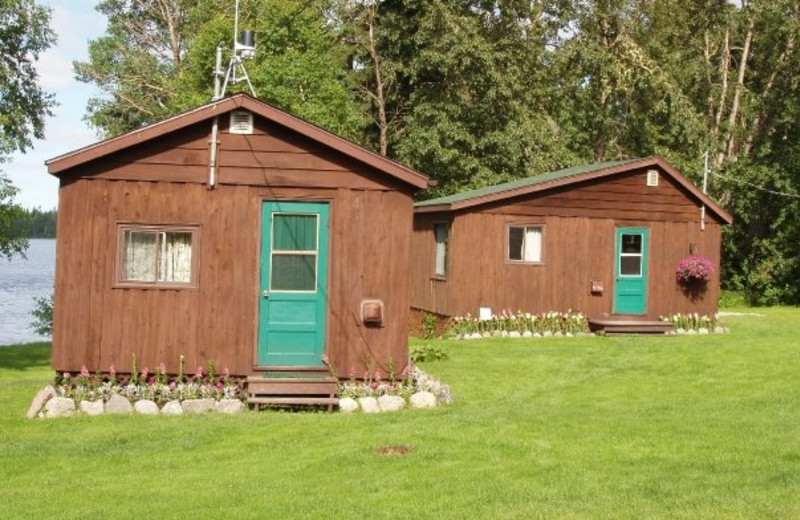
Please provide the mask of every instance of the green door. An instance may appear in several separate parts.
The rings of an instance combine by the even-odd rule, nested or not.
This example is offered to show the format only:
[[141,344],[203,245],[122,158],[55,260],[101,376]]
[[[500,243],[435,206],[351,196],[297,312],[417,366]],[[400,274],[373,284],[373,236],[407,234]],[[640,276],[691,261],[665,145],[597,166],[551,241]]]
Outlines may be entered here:
[[614,312],[618,314],[646,314],[647,274],[647,254],[648,230],[644,228],[619,228],[616,230],[615,265]]
[[321,366],[325,340],[326,294],[329,207],[327,203],[267,201],[262,205],[262,246],[261,257],[258,364],[268,366]]

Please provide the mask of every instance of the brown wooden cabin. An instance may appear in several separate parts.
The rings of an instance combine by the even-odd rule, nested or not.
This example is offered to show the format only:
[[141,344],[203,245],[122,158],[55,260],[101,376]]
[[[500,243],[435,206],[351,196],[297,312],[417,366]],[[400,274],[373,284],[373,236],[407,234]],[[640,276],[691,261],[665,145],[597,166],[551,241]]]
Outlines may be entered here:
[[708,283],[690,287],[677,283],[675,272],[680,261],[691,255],[703,255],[720,266],[721,226],[732,222],[733,218],[661,158],[646,158],[576,167],[446,197],[420,202],[415,205],[412,263],[412,309],[448,316],[479,315],[479,308],[490,308],[494,314],[506,309],[515,312],[580,311],[595,319],[655,320],[668,313],[714,313],[717,309],[719,282],[718,269]]
[[325,370],[321,357],[326,355],[340,378],[354,369],[403,369],[407,360],[409,268],[414,193],[428,186],[428,178],[245,94],[238,94],[112,139],[106,140],[47,161],[48,171],[60,179],[52,366],[58,371],[108,371],[113,364],[121,374],[129,370],[135,354],[139,368],[149,367],[151,372],[162,362],[174,374],[183,355],[189,375],[210,360],[220,373],[226,366],[233,375],[246,376],[269,370]]

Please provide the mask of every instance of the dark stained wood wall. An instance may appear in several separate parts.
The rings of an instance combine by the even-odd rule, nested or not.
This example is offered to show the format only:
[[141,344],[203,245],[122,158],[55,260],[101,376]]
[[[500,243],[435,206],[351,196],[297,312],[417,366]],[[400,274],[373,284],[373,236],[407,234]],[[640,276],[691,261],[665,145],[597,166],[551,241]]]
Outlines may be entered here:
[[[719,280],[717,271],[707,286],[707,291],[698,298],[688,297],[676,282],[674,273],[679,262],[690,254],[690,244],[696,244],[699,252],[719,265],[721,241],[720,221],[707,216],[705,232],[700,230],[700,210],[677,183],[663,175],[657,188],[645,187],[645,172],[640,171],[539,194],[535,194],[454,212],[416,213],[412,250],[412,307],[448,315],[477,314],[479,307],[491,307],[494,312],[503,310],[535,312],[578,310],[595,317],[610,315],[613,310],[615,239],[615,229],[619,227],[644,227],[649,229],[647,316],[653,318],[669,313],[682,312],[714,313],[717,308]],[[544,226],[543,264],[538,265],[511,264],[505,261],[505,228],[511,224],[540,224]],[[442,280],[432,278],[435,250],[433,222],[452,221],[447,278]],[[601,280],[605,286],[603,295],[592,295],[591,280]]]
[[[234,375],[251,374],[256,361],[261,225],[261,205],[264,200],[329,200],[331,211],[326,352],[343,378],[353,366],[361,372],[369,359],[373,367],[388,369],[390,359],[400,371],[406,362],[409,284],[409,259],[412,212],[412,189],[310,142],[259,120],[255,136],[228,135],[222,120],[219,184],[215,190],[206,189],[210,123],[198,124],[183,131],[90,163],[62,176],[60,192],[53,347],[53,367],[59,371],[81,369],[107,371],[112,364],[121,372],[129,371],[134,353],[140,367],[156,368],[161,361],[174,373],[183,354],[189,374],[211,359],[219,370],[228,367]],[[194,289],[114,288],[118,223],[198,225],[199,286]],[[385,319],[382,327],[365,327],[360,320],[361,300],[378,297],[385,303]]]

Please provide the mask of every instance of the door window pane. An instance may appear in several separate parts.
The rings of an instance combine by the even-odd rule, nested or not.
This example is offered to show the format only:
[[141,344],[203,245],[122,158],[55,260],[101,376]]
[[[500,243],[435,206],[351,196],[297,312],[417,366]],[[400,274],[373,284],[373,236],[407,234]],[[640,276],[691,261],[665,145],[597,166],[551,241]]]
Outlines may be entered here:
[[272,254],[271,277],[271,290],[294,291],[314,291],[316,283],[316,254]]
[[273,251],[317,251],[317,215],[290,214],[275,214],[273,217]]
[[620,274],[624,276],[637,276],[641,275],[641,255],[634,255],[632,256],[622,256],[620,259]]
[[642,235],[636,234],[622,234],[621,239],[621,253],[640,254],[642,253]]

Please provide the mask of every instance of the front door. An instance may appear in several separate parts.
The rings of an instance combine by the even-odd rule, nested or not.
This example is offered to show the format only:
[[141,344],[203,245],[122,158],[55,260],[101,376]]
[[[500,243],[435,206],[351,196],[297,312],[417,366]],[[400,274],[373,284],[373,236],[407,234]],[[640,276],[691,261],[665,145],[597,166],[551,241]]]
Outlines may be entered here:
[[648,230],[644,228],[620,228],[616,229],[614,311],[618,314],[646,314],[647,275],[647,256]]
[[262,205],[262,240],[260,286],[258,364],[268,366],[321,366],[325,343],[326,287],[329,207],[327,203],[267,201]]

